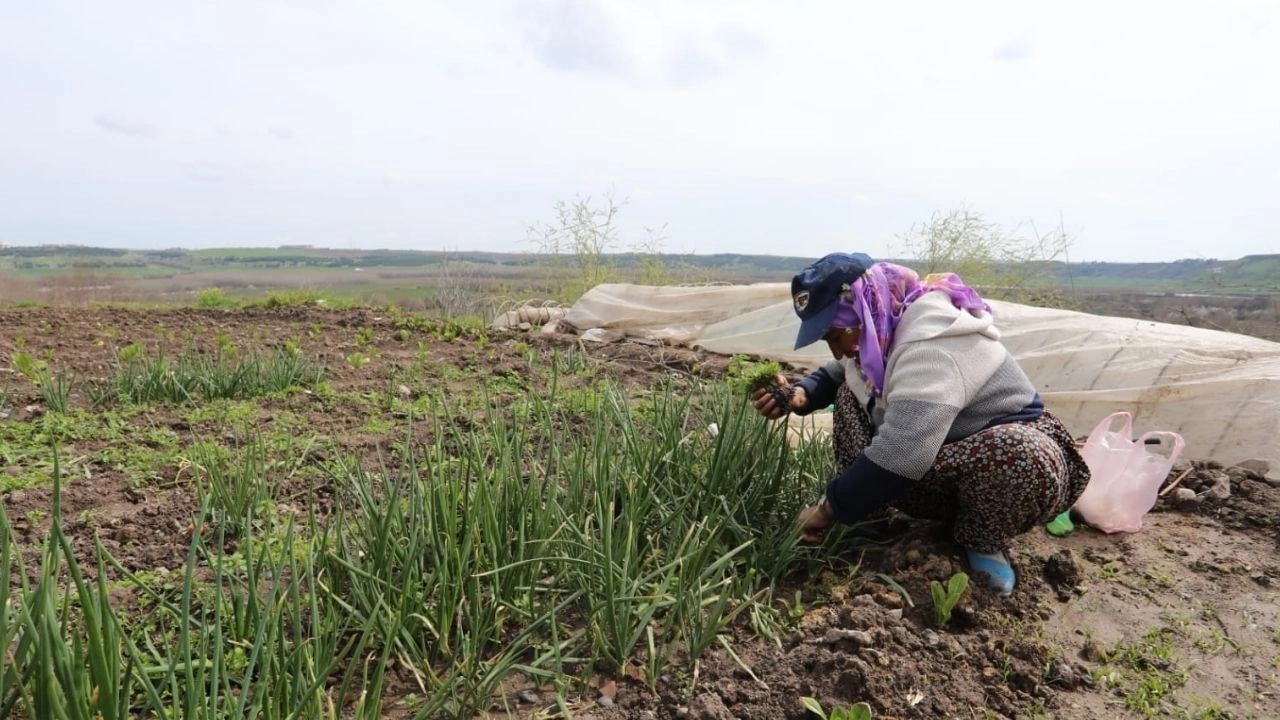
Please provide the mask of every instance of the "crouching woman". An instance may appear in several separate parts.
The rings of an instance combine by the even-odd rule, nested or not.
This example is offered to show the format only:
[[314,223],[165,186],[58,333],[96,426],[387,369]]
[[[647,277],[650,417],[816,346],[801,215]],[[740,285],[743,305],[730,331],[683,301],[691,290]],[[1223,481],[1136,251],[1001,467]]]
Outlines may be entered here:
[[[1011,594],[1017,581],[1007,554],[1012,538],[1068,510],[1088,484],[1089,471],[1064,425],[1045,408],[1032,382],[1001,342],[989,306],[954,274],[932,275],[921,280],[913,270],[857,254],[834,253],[819,259],[792,278],[793,307],[802,322],[795,345],[797,349],[825,339],[834,359],[792,387],[790,410],[802,415],[834,403],[833,443],[839,474],[828,484],[824,499],[800,512],[799,522],[805,539],[814,542],[835,522],[853,523],[888,505],[912,517],[949,522],[953,538],[965,549],[972,573],[998,594]],[[754,404],[765,417],[780,418],[788,412],[767,393],[757,393]],[[854,389],[864,389],[865,405]]]

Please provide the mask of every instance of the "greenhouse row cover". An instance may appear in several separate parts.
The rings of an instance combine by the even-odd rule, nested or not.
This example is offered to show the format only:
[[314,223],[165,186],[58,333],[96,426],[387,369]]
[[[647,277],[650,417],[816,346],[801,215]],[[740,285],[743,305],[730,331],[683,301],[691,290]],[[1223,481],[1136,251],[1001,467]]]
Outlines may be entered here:
[[[1280,470],[1280,343],[1215,330],[990,301],[1002,339],[1038,387],[1047,407],[1064,421],[1075,436],[1083,437],[1113,411],[1133,413],[1135,435],[1152,430],[1179,432],[1187,442],[1182,456],[1233,464],[1249,459],[1261,459]],[[728,354],[749,354],[812,369],[831,358],[824,344],[793,350],[798,324],[786,282],[761,284],[660,287],[626,284],[603,284],[590,289],[562,319],[577,332],[641,338]]]

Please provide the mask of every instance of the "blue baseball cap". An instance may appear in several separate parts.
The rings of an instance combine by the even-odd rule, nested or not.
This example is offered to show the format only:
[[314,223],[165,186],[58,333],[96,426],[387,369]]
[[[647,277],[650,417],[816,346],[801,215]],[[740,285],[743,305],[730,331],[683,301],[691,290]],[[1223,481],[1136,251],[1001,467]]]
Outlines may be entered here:
[[821,258],[805,268],[793,277],[791,291],[795,312],[802,321],[795,344],[797,350],[821,339],[828,330],[838,311],[838,302],[844,286],[850,285],[864,274],[874,261],[864,253],[832,253]]

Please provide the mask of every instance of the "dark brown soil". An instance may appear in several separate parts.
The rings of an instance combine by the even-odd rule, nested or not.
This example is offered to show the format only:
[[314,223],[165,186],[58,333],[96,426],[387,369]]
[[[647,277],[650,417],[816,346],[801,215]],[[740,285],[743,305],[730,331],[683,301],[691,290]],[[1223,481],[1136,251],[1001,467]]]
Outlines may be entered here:
[[[879,718],[1280,717],[1280,561],[1280,489],[1264,473],[1201,462],[1181,462],[1169,476],[1195,495],[1172,492],[1161,499],[1139,534],[1109,536],[1084,527],[1061,539],[1037,529],[1020,538],[1013,553],[1020,584],[1012,598],[1000,598],[971,587],[946,627],[934,623],[929,585],[964,569],[958,549],[939,525],[895,518],[880,549],[847,559],[858,568],[779,592],[795,611],[777,642],[758,638],[744,621],[692,669],[656,679],[656,694],[638,670],[615,678],[582,678],[607,692],[585,691],[573,706],[577,718],[804,718],[800,697],[815,697],[828,709],[866,700]],[[19,345],[85,384],[107,378],[113,367],[113,349],[134,341],[179,351],[192,342],[209,348],[219,336],[243,349],[273,347],[293,337],[323,365],[334,393],[384,394],[396,371],[426,351],[437,371],[427,384],[446,395],[475,392],[515,373],[525,352],[575,347],[588,355],[598,377],[610,377],[639,392],[668,377],[717,376],[727,359],[686,350],[625,343],[592,346],[567,335],[494,334],[483,342],[398,336],[393,317],[374,311],[282,308],[231,311],[86,309],[0,310],[0,356],[7,358]],[[196,500],[178,465],[160,468],[152,481],[140,484],[109,464],[91,460],[99,448],[90,443],[75,449],[62,499],[64,521],[82,557],[89,556],[95,536],[130,571],[178,570],[185,560]],[[364,417],[337,413],[315,396],[298,394],[266,402],[277,422],[292,420],[333,441],[305,461],[321,461],[325,453],[349,450],[374,456],[390,439],[365,427]],[[1142,674],[1108,655],[1118,644],[1136,642],[1154,629],[1172,633],[1172,657],[1166,664],[1182,673],[1150,716],[1135,698]],[[31,551],[48,530],[51,493],[44,487],[7,492],[3,501],[25,551]],[[7,367],[0,377],[0,423],[28,423],[46,411],[34,386]],[[226,432],[215,423],[193,426],[177,411],[159,406],[135,421],[173,432],[181,445]],[[519,716],[555,717],[546,690],[516,683],[500,704]],[[310,479],[290,490],[324,497],[324,485]],[[373,349],[374,361],[358,368],[346,358]],[[416,386],[401,389],[411,396],[426,390]],[[88,407],[83,391],[72,403]],[[17,476],[23,467],[2,468]]]

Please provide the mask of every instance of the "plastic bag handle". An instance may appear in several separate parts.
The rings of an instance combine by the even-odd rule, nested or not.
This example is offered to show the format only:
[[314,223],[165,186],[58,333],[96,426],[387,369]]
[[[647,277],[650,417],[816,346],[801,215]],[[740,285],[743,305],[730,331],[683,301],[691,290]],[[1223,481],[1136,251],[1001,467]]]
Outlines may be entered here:
[[1122,429],[1123,437],[1127,440],[1132,437],[1132,414],[1127,411],[1117,411],[1102,419],[1095,427],[1088,437],[1086,443],[1101,438],[1104,431],[1109,431],[1115,419],[1122,416],[1124,420]]
[[1150,431],[1138,438],[1137,443],[1145,446],[1148,438],[1157,438],[1166,437],[1171,438],[1172,444],[1165,459],[1174,459],[1178,457],[1185,445],[1185,441],[1181,435],[1175,432],[1167,431]]

